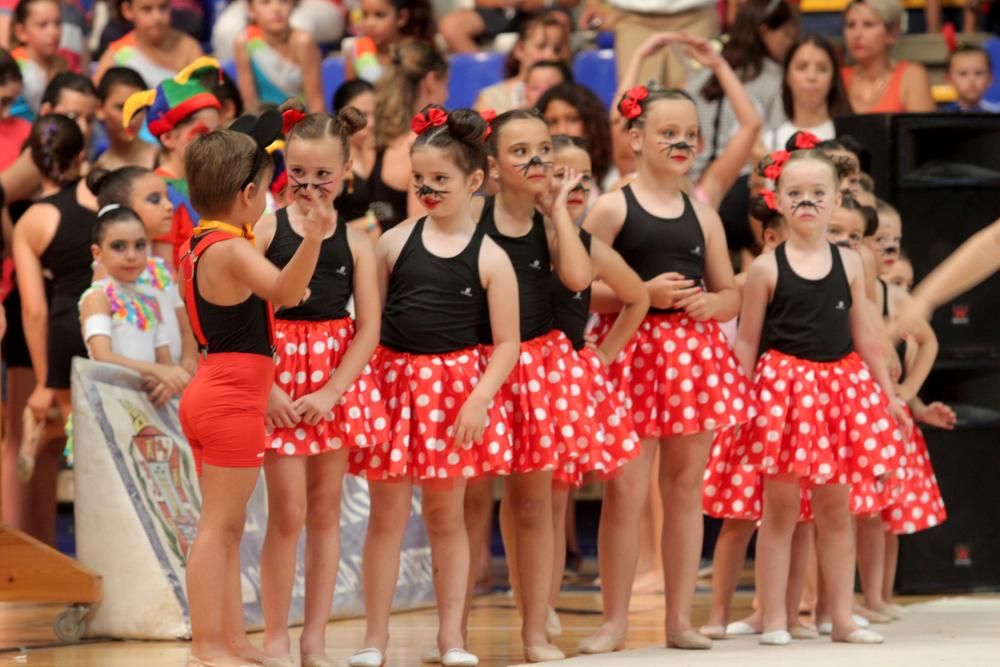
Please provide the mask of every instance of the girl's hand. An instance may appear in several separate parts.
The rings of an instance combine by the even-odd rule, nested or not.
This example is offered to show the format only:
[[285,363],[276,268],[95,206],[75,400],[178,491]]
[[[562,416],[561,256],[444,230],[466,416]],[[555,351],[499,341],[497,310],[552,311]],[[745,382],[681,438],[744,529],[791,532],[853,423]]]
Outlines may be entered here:
[[47,420],[49,412],[54,402],[54,391],[43,386],[39,385],[31,393],[27,401],[27,407],[31,409],[37,422],[44,422]]
[[898,426],[903,433],[907,440],[912,437],[913,427],[913,423],[909,416],[897,400],[891,399],[888,406],[888,410]]
[[180,395],[191,379],[191,375],[183,367],[176,365],[167,365],[157,364],[153,373],[154,377],[160,384],[164,385],[175,395]]
[[309,425],[315,425],[332,413],[332,407],[342,399],[342,391],[324,388],[316,392],[308,394],[297,399],[291,404],[298,416]]
[[[916,395],[916,390],[904,383],[895,385],[897,397],[905,403],[909,403]],[[891,364],[890,366],[890,373],[891,371]]]
[[146,383],[145,388],[151,402],[155,408],[161,408],[165,406],[175,394],[165,385],[155,380],[151,380]]
[[676,301],[673,307],[684,310],[691,318],[697,321],[704,321],[713,318],[718,309],[720,302],[719,296],[714,293],[703,291],[699,286],[696,293]]
[[313,206],[301,220],[301,225],[304,237],[316,241],[321,241],[334,229],[336,222],[336,217],[332,208],[324,204],[325,200],[321,200],[317,205]]
[[685,33],[681,33],[678,40],[685,48],[686,54],[704,67],[714,70],[726,63],[721,56],[715,49],[711,42],[701,37]]
[[953,409],[943,403],[937,401],[923,407],[919,411],[915,412],[915,416],[918,421],[939,428],[946,430],[952,430],[957,422],[957,416]]
[[645,283],[650,297],[650,303],[652,307],[663,309],[675,307],[676,303],[698,293],[700,288],[696,286],[695,281],[688,279],[676,272],[667,272],[653,278]]
[[487,417],[487,403],[476,397],[470,396],[466,401],[459,412],[454,425],[455,433],[455,444],[460,447],[465,447],[481,440],[485,432]]
[[636,53],[635,57],[643,60],[654,55],[670,44],[681,40],[682,33],[672,32],[662,32],[651,35],[642,45]]
[[276,385],[272,385],[265,414],[267,430],[272,431],[276,428],[293,428],[301,420],[288,395]]
[[547,193],[541,193],[536,196],[536,204],[546,217],[554,221],[556,211],[567,211],[567,202],[569,194],[582,180],[583,174],[577,174],[573,168],[567,166],[562,182],[558,186],[552,185]]

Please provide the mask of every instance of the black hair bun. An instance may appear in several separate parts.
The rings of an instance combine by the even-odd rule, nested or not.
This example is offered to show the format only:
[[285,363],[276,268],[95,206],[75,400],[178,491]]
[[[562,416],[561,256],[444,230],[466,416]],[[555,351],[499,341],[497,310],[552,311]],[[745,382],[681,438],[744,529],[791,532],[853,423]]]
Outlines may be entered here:
[[336,117],[349,134],[352,135],[363,129],[367,126],[367,119],[363,113],[355,107],[348,105],[337,112]]
[[458,109],[449,113],[447,124],[449,133],[456,139],[463,142],[472,144],[483,143],[488,129],[487,121],[477,112],[469,109]]

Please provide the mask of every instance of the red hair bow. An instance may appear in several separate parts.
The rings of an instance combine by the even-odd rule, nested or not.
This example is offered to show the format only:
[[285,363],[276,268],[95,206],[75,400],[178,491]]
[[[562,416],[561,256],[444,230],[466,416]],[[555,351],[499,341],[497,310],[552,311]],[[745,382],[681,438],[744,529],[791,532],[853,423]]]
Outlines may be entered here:
[[494,109],[484,109],[478,112],[487,125],[487,128],[482,139],[485,141],[492,135],[492,123],[496,120],[497,115]]
[[783,166],[787,162],[791,154],[787,151],[781,150],[770,153],[771,163],[765,167],[763,172],[765,177],[773,181],[777,181],[780,176]]
[[297,109],[286,109],[282,114],[282,133],[287,137],[293,127],[306,117],[305,113]]
[[642,113],[641,101],[647,98],[649,93],[646,86],[639,85],[631,88],[626,92],[624,97],[619,104],[619,109],[623,117],[628,120],[632,120],[639,117]]
[[772,190],[764,188],[760,190],[759,194],[761,195],[767,207],[774,211],[778,210],[776,198],[776,193]]
[[447,122],[448,118],[447,112],[439,108],[432,108],[425,113],[421,113],[414,116],[411,122],[411,129],[418,135],[422,134],[430,128],[443,126]]
[[796,133],[794,147],[799,150],[806,149],[813,149],[820,144],[820,139],[811,133],[806,131],[801,131]]

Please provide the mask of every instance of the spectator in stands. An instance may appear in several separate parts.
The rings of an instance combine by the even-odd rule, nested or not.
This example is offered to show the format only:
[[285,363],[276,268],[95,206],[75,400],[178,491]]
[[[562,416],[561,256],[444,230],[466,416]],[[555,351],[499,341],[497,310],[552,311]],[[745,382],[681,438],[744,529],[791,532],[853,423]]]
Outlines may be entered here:
[[375,120],[376,98],[373,84],[361,79],[356,79],[346,82],[339,87],[333,98],[333,109],[335,114],[347,106],[352,106],[362,112],[366,119],[366,124],[363,129],[351,135],[350,144],[350,152],[352,160],[352,169],[346,178],[341,192],[334,201],[334,209],[354,226],[377,236],[377,222],[370,208],[371,199],[368,181],[372,171],[376,157],[375,140]]
[[539,16],[550,15],[568,32],[572,30],[571,10],[579,4],[579,0],[522,0],[515,2],[507,0],[475,0],[475,8],[452,12],[441,19],[439,29],[450,51],[454,53],[469,53],[478,51],[478,40],[491,39],[502,33],[523,32],[526,23]]
[[527,72],[525,80],[525,93],[524,108],[536,108],[541,97],[547,90],[559,84],[573,81],[573,75],[567,63],[556,60],[546,60],[534,63]]
[[[623,77],[638,48],[654,34],[666,32],[683,32],[708,39],[718,36],[718,24],[717,3],[713,0],[610,0],[610,8],[606,6],[604,0],[588,0],[587,6],[580,18],[580,25],[591,29],[614,22],[616,56],[619,78]],[[639,75],[638,81],[644,84],[652,81],[667,88],[679,88],[684,86],[687,78],[686,69],[677,52],[664,50],[645,61]]]
[[[343,36],[345,24],[344,11],[337,0],[298,0],[291,14],[290,23],[293,28],[309,32],[316,43],[322,46],[336,43]],[[233,0],[219,15],[211,31],[211,40],[214,56],[223,61],[232,59],[234,55],[234,42],[236,37],[244,32],[248,24],[248,6],[246,0]]]
[[[794,7],[783,0],[748,0],[738,14],[728,40],[722,50],[722,56],[736,74],[758,107],[763,118],[765,132],[774,129],[785,120],[781,94],[784,71],[782,65],[789,47],[796,41],[798,30],[798,14]],[[713,161],[722,155],[739,125],[731,102],[725,94],[717,76],[711,70],[702,70],[692,75],[685,89],[697,102],[703,150],[695,159],[692,176],[696,178]]]
[[257,112],[261,105],[279,106],[289,98],[302,98],[310,112],[322,112],[326,110],[322,89],[321,66],[322,54],[309,32],[290,27],[290,15],[294,4],[293,0],[249,0],[249,17],[252,23],[241,36],[237,37],[235,45],[235,60],[237,71],[237,80],[244,103],[251,112]]
[[135,132],[130,132],[123,127],[122,112],[126,100],[133,94],[148,88],[141,76],[133,70],[125,67],[111,67],[103,76],[98,87],[100,106],[97,111],[97,118],[102,123],[107,134],[108,144],[107,148],[94,165],[110,171],[122,167],[131,165],[152,168],[156,160],[156,147],[138,138]]
[[119,13],[133,25],[133,29],[123,37],[111,43],[101,57],[93,77],[94,82],[99,82],[108,68],[118,65],[130,68],[138,72],[149,86],[156,86],[165,80],[172,78],[185,66],[203,54],[200,43],[189,35],[170,26],[170,6],[163,0],[119,0]]
[[539,100],[537,108],[546,121],[551,135],[564,135],[577,138],[586,139],[590,152],[594,182],[596,187],[591,189],[597,196],[606,186],[606,180],[611,169],[611,139],[607,111],[600,99],[587,87],[570,81],[551,87]]
[[15,101],[20,97],[23,84],[21,72],[17,63],[6,50],[0,49],[0,171],[5,169],[18,157],[31,130],[31,123],[23,119],[11,115],[10,111]]
[[525,22],[522,26],[516,43],[508,57],[504,72],[508,78],[481,91],[474,106],[477,110],[492,109],[498,114],[514,109],[525,107],[526,86],[525,81],[528,72],[535,63],[542,61],[556,60],[568,62],[570,57],[569,31],[564,22],[550,12],[535,17]]
[[434,26],[433,11],[429,0],[362,0],[362,36],[355,39],[351,48],[345,51],[345,78],[350,79],[358,77],[375,84],[382,75],[385,67],[389,65],[394,52],[402,45],[414,41],[422,41],[432,45],[434,38]]
[[764,146],[767,151],[782,150],[791,136],[800,131],[807,131],[824,141],[834,139],[836,135],[832,117],[851,112],[842,83],[836,53],[831,42],[823,36],[813,33],[800,38],[789,50],[785,62],[781,99],[784,113],[788,120],[767,132],[764,139]]
[[999,112],[1000,108],[983,101],[983,97],[987,89],[992,85],[993,79],[992,67],[988,52],[982,46],[962,45],[949,55],[947,74],[947,81],[955,88],[957,99],[945,108],[949,111],[972,112]]
[[81,63],[78,55],[59,47],[62,35],[61,8],[60,0],[21,0],[14,9],[11,39],[13,47],[11,54],[17,61],[21,71],[23,85],[21,98],[15,103],[11,113],[30,122],[34,120],[39,111],[42,96],[48,84],[56,74],[67,71],[79,72]]
[[369,181],[372,210],[383,232],[393,227],[403,220],[422,209],[411,187],[411,167],[409,153],[413,137],[410,125],[414,115],[429,104],[444,105],[448,94],[448,63],[432,46],[422,42],[414,42],[400,47],[392,63],[376,86],[375,135],[376,154]]
[[855,65],[843,68],[842,73],[850,104],[855,113],[931,112],[935,110],[928,74],[923,65],[904,61],[893,63],[890,57],[891,48],[901,36],[903,8],[899,0],[852,0],[845,14],[844,40]]
[[[200,0],[170,0],[169,5],[170,14],[169,19],[170,26],[174,29],[187,35],[200,42],[207,36],[206,31],[205,20],[203,4]],[[109,45],[127,35],[134,28],[131,19],[125,17],[121,10],[122,0],[96,0],[112,5],[109,18],[100,35],[99,47],[95,52],[102,53],[107,50]],[[95,27],[99,21],[95,17]]]

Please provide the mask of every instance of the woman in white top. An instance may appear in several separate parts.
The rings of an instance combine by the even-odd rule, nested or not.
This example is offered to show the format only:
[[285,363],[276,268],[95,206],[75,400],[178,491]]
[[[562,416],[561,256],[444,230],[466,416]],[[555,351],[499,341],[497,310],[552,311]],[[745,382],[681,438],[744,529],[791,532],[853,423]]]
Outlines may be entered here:
[[833,116],[852,113],[844,90],[834,47],[826,37],[818,34],[809,34],[802,37],[789,49],[785,62],[782,90],[782,104],[787,120],[777,127],[765,133],[764,144],[767,151],[784,149],[789,137],[800,131],[808,131],[823,141],[835,139],[836,133],[833,122]]

